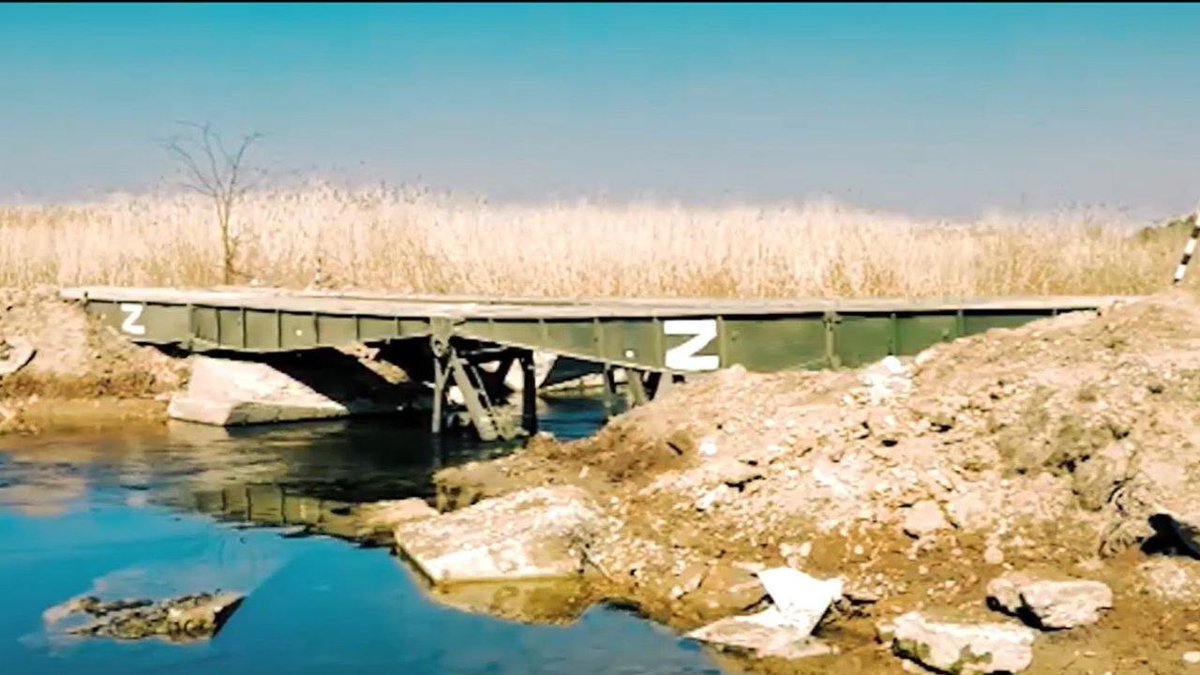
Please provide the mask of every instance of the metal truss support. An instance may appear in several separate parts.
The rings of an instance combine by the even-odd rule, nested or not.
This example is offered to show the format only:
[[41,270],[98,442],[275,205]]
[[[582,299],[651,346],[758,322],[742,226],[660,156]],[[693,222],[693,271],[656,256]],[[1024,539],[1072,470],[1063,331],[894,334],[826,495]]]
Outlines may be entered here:
[[[484,441],[511,440],[524,434],[530,426],[536,428],[536,420],[530,425],[527,419],[523,420],[526,429],[520,428],[511,416],[503,414],[495,403],[504,388],[504,375],[521,353],[507,349],[472,349],[471,344],[459,345],[445,337],[435,335],[431,340],[434,363],[434,384],[431,430],[439,434],[446,425],[444,410],[450,383],[457,388],[468,417],[479,438]],[[489,372],[479,367],[481,363],[500,363],[494,371]],[[528,358],[526,382],[532,379],[532,354]],[[535,415],[534,402],[528,402],[524,416]],[[536,396],[535,387],[532,394]]]
[[685,380],[683,375],[679,374],[664,373],[656,371],[644,371],[633,369],[626,369],[626,378],[632,401],[633,406],[642,405],[666,393],[674,384],[683,383]]

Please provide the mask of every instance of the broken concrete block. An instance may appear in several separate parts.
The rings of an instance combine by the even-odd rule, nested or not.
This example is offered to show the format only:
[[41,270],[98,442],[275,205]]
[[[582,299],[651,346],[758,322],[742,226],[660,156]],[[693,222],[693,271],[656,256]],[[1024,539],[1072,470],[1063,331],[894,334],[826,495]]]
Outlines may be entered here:
[[90,617],[90,622],[68,629],[69,634],[133,640],[155,637],[176,641],[208,639],[214,636],[243,601],[243,596],[233,593],[202,593],[156,602],[149,600],[122,600],[105,602],[91,596],[75,598],[44,612],[43,619],[50,628],[75,615]]
[[787,625],[806,634],[811,634],[830,606],[843,595],[843,583],[841,579],[819,580],[793,568],[785,567],[778,567],[757,572],[757,576]]
[[1013,573],[993,579],[987,586],[989,602],[999,608],[1041,628],[1062,629],[1095,623],[1099,620],[1101,611],[1112,607],[1113,597],[1111,589],[1102,582],[1086,580],[1059,580],[1039,579],[1027,574]]
[[771,657],[787,659],[797,659],[836,654],[838,649],[810,635],[808,631],[790,625],[782,612],[776,607],[772,607],[753,615],[728,617],[690,632],[685,637],[722,648],[748,652],[758,657]]
[[890,639],[894,653],[936,670],[962,674],[1007,672],[1014,673],[1025,670],[1031,663],[1035,632],[1026,627],[1007,623],[982,623],[976,624],[943,622],[930,619],[920,612],[910,612],[899,617],[889,625],[879,629],[882,639]]
[[583,572],[585,548],[604,525],[603,518],[584,491],[573,487],[530,488],[508,495],[482,501],[462,510],[434,517],[400,523],[393,532],[397,546],[432,582],[502,581],[577,577]]
[[168,407],[168,417],[177,420],[221,426],[338,418],[354,415],[392,413],[403,408],[396,402],[376,401],[356,391],[333,391],[352,388],[349,374],[343,374],[343,383],[329,377],[323,379],[329,383],[329,392],[317,391],[307,382],[318,380],[321,373],[305,371],[302,380],[267,363],[251,361],[194,356],[187,389],[173,396]]

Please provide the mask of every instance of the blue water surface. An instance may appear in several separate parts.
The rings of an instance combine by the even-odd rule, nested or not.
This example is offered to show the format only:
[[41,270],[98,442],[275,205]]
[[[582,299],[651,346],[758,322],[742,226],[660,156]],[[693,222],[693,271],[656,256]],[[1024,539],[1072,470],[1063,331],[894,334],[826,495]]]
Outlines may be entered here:
[[[217,518],[188,508],[188,494],[241,484],[270,485],[284,493],[306,499],[396,498],[428,493],[428,473],[436,467],[496,450],[378,423],[298,425],[230,433],[186,427],[157,432],[0,440],[0,579],[6,580],[0,611],[0,672],[25,674],[170,673],[174,675],[418,673],[717,673],[702,651],[668,631],[620,609],[595,607],[569,626],[524,625],[437,605],[423,594],[411,572],[386,549],[367,549],[330,537],[286,537],[280,527],[249,527],[234,518]],[[219,589],[246,593],[246,600],[213,640],[189,644],[70,638],[44,625],[43,611],[84,592],[107,598],[168,596]],[[565,436],[587,434],[604,416],[598,405],[570,401],[546,412],[543,427]]]

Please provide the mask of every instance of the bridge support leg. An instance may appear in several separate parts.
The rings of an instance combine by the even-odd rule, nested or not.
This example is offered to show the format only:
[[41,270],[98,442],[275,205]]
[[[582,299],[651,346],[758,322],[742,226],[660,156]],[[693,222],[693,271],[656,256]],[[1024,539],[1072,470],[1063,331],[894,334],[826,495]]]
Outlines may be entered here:
[[667,374],[655,371],[649,372],[633,369],[627,369],[627,381],[631,394],[633,406],[642,405],[664,394],[675,384],[683,383],[685,380],[683,374]]
[[[497,356],[502,363],[511,355],[482,352],[469,346],[466,354],[460,353],[459,348],[448,336],[435,336],[431,341],[434,363],[434,385],[431,430],[439,434],[445,425],[444,408],[451,382],[461,395],[461,403],[466,409],[467,414],[480,439],[486,442],[499,439],[510,440],[522,435],[515,419],[500,412],[492,402],[494,396],[488,389],[502,386],[503,372],[485,373],[475,361]],[[530,355],[528,372],[532,374],[532,359]],[[536,388],[530,387],[530,391],[536,396]],[[529,410],[535,414],[534,408],[530,405]]]
[[433,358],[434,377],[432,397],[431,430],[432,434],[440,434],[445,426],[443,409],[446,397],[449,374],[448,362],[449,358],[449,345],[435,340],[433,344],[434,360]]
[[612,417],[613,413],[616,408],[617,396],[618,392],[614,368],[610,365],[606,364],[603,371],[604,377],[604,402],[606,418]]
[[464,404],[480,439],[486,442],[495,440],[502,435],[492,410],[482,382],[471,379],[469,370],[474,370],[474,365],[466,362],[452,351],[449,362],[451,375],[462,396]]
[[627,384],[629,388],[633,405],[637,406],[645,404],[650,400],[650,396],[648,392],[643,379],[644,371],[633,369],[627,369]]
[[535,366],[532,351],[523,351],[518,358],[521,366],[523,376],[522,395],[522,426],[529,435],[535,435],[538,431],[538,419],[536,406],[537,402],[537,390]]

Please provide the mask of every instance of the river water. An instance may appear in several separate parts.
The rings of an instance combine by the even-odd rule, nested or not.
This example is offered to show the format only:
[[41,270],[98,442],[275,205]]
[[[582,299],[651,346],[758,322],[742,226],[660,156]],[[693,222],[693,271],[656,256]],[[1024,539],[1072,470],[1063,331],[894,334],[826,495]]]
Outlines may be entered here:
[[[17,674],[258,673],[719,673],[696,645],[617,607],[593,607],[569,625],[528,625],[447,607],[427,599],[413,574],[385,548],[366,548],[329,536],[296,536],[295,523],[318,513],[335,514],[345,503],[430,495],[429,474],[438,467],[502,451],[450,435],[437,439],[420,430],[400,428],[392,421],[299,424],[230,431],[185,425],[90,435],[0,439],[0,641],[0,672]],[[108,599],[139,597],[159,598],[218,589],[244,592],[247,599],[213,640],[189,644],[69,638],[44,626],[45,609],[84,592]],[[563,439],[590,434],[603,422],[603,404],[591,399],[564,399],[544,403],[542,427]]]

